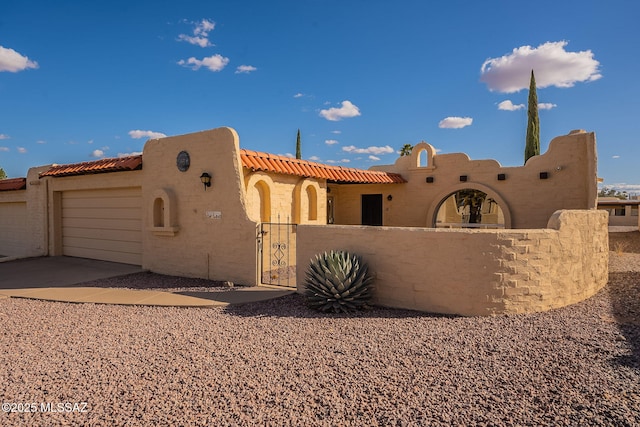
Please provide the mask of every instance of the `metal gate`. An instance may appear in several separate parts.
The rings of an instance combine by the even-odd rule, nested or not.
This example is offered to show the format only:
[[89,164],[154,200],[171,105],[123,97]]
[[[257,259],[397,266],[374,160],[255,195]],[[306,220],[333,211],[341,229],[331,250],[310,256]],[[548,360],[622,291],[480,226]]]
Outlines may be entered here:
[[261,283],[266,284],[296,288],[296,232],[297,225],[289,223],[261,223],[259,227],[258,240],[258,247],[260,263]]

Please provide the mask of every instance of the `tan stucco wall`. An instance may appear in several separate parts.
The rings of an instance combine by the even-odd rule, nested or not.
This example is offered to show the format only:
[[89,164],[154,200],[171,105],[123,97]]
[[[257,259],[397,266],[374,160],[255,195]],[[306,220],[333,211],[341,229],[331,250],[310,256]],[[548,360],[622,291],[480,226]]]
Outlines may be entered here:
[[608,271],[608,237],[606,213],[597,210],[555,212],[548,222],[549,229],[523,230],[472,230],[347,226],[299,226],[297,234],[298,288],[303,291],[306,266],[315,254],[329,250],[347,250],[362,256],[375,275],[376,303],[385,306],[433,312],[466,315],[485,315],[542,311],[578,302],[592,295],[606,284]]
[[[246,194],[248,216],[254,221],[291,223],[326,224],[326,185],[324,180],[264,172],[253,172],[244,168],[244,179]],[[311,208],[315,208],[315,216],[310,214]],[[310,201],[311,197],[315,199],[315,206]],[[267,214],[263,213],[267,202]]]
[[[552,140],[546,153],[530,158],[526,165],[515,167],[504,167],[494,160],[471,160],[465,153],[436,154],[434,147],[424,142],[415,146],[410,156],[401,157],[392,165],[377,166],[371,169],[399,173],[409,182],[402,184],[372,185],[344,185],[335,190],[331,185],[332,194],[336,194],[336,224],[360,224],[360,194],[380,193],[384,195],[383,226],[432,227],[439,203],[452,193],[465,188],[475,188],[483,191],[499,202],[504,214],[506,228],[545,228],[548,218],[558,209],[591,209],[596,207],[597,187],[597,159],[595,134],[582,131],[575,131],[568,135],[557,137]],[[548,179],[540,179],[540,172],[548,173]],[[506,180],[498,180],[498,174],[505,174]],[[467,176],[467,182],[461,182],[459,176]],[[392,195],[393,201],[387,202],[386,195]],[[426,183],[427,177],[433,177],[433,183]]]
[[[24,211],[25,217],[19,220],[19,224],[6,224],[1,215],[0,219],[3,223],[2,228],[11,230],[5,235],[0,235],[0,254],[11,256],[5,260],[14,258],[42,256],[47,254],[47,231],[48,227],[47,208],[47,183],[38,179],[38,173],[47,170],[50,166],[41,166],[30,169],[26,178],[26,189],[15,191],[6,191],[0,192],[0,213],[3,206],[11,206],[10,210],[20,209]],[[15,221],[15,218],[7,218],[8,222]]]
[[[245,192],[242,167],[239,155],[239,139],[236,132],[229,128],[220,128],[211,130],[167,138],[149,140],[144,146],[142,175],[143,189],[143,212],[153,211],[154,200],[164,194],[168,195],[167,200],[173,200],[164,208],[171,210],[171,223],[154,229],[150,214],[144,215],[143,249],[143,267],[159,273],[231,281],[242,284],[257,285],[257,266],[256,223],[249,219],[245,211]],[[176,168],[176,157],[183,149],[190,154],[190,167],[185,173]],[[212,185],[205,190],[199,178],[204,171],[212,175]]]

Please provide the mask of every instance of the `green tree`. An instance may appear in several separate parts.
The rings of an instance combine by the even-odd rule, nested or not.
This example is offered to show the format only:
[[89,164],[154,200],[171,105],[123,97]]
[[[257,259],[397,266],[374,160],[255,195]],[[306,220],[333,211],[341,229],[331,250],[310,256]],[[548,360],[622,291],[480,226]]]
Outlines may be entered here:
[[296,152],[296,159],[301,159],[301,140],[300,129],[298,129],[297,133]]
[[5,172],[1,167],[0,169],[0,180],[8,178],[7,177]]
[[614,197],[622,200],[626,200],[629,199],[629,194],[625,191],[618,191],[612,188],[604,187],[598,193],[598,197]]
[[400,150],[400,156],[408,156],[411,154],[413,147],[413,145],[406,143],[408,144],[404,144]]
[[536,89],[536,84],[533,69],[531,75],[528,102],[528,122],[526,134],[526,141],[524,158],[526,163],[529,158],[540,154],[540,131],[538,111],[538,105]]

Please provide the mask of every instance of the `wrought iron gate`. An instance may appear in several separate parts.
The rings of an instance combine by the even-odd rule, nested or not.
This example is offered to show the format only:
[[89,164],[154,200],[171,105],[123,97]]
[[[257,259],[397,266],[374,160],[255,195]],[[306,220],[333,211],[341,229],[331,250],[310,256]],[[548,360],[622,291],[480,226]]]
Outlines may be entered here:
[[261,223],[259,227],[258,240],[258,248],[259,254],[261,279],[261,283],[296,288],[296,224],[286,223]]

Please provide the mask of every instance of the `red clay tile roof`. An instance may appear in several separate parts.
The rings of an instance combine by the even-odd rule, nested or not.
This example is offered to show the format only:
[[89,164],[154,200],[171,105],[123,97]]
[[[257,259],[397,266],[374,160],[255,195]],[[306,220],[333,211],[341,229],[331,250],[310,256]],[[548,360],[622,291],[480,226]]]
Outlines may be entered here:
[[[379,171],[373,171],[329,165],[249,150],[241,149],[240,154],[243,166],[254,171],[264,171],[306,177],[325,179],[332,182],[355,183],[406,183],[403,177],[398,174]],[[48,170],[40,174],[40,177],[50,176],[55,177],[111,172],[137,170],[142,168],[142,155],[117,158],[110,158],[87,162],[73,164],[53,166]]]
[[0,191],[4,191],[21,190],[26,188],[26,178],[14,178],[10,179],[6,179],[0,180]]
[[94,161],[64,165],[54,165],[48,170],[40,174],[40,177],[50,176],[55,177],[113,172],[124,171],[130,171],[137,170],[142,168],[142,155],[129,156],[118,158],[107,158]]
[[335,182],[352,183],[404,183],[407,181],[398,174],[379,171],[362,170],[360,169],[329,165],[281,156],[267,153],[241,149],[240,154],[243,166],[254,171],[265,171],[298,176],[324,179]]

